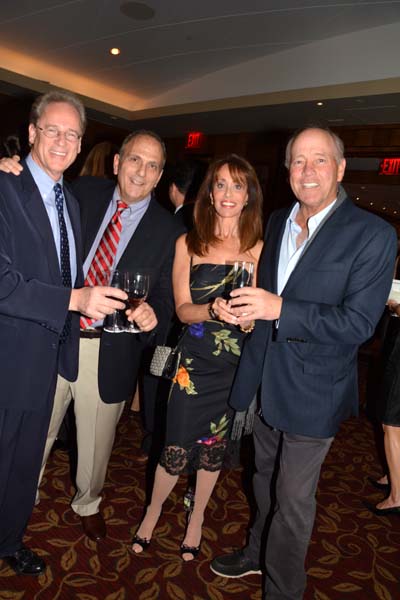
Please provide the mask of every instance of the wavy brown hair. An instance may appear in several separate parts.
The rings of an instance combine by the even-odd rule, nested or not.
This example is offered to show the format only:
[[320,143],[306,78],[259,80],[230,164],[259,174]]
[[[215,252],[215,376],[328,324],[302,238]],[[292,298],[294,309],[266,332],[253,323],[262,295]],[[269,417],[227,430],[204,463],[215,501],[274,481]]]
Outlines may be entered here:
[[262,238],[262,204],[263,200],[261,188],[256,173],[250,163],[242,157],[235,154],[229,154],[211,163],[208,169],[196,199],[194,211],[194,227],[187,235],[187,245],[189,254],[200,256],[207,254],[210,245],[217,245],[221,240],[215,235],[216,215],[214,207],[211,203],[211,195],[218,173],[223,166],[227,164],[231,176],[235,182],[247,185],[248,201],[241,214],[239,220],[240,251],[244,252],[252,248]]

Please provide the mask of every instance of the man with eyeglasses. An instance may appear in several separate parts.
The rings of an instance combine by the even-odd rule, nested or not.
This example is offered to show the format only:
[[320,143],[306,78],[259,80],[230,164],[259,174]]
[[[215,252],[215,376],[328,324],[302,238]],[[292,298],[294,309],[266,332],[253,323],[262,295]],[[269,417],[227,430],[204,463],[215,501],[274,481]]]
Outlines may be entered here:
[[[111,181],[96,177],[79,177],[71,186],[80,205],[85,277],[89,274],[110,222],[119,210],[121,229],[111,267],[121,271],[144,270],[150,275],[149,297],[131,315],[141,330],[140,334],[104,332],[100,318],[85,330],[85,323],[81,324],[79,375],[73,384],[59,376],[42,466],[42,472],[70,401],[73,396],[77,436],[78,457],[76,479],[76,493],[71,504],[72,509],[80,518],[84,532],[92,540],[99,541],[106,536],[106,524],[100,510],[102,493],[117,426],[126,401],[132,397],[136,384],[141,363],[147,360],[153,344],[164,343],[173,312],[171,273],[176,239],[182,231],[182,226],[155,200],[153,191],[162,175],[166,157],[165,143],[154,131],[140,130],[127,135],[114,159],[114,171],[118,178],[117,186]],[[17,175],[23,169],[14,159],[1,159],[0,170],[7,170]]]
[[79,152],[86,121],[84,107],[76,97],[64,91],[54,91],[38,98],[32,106],[29,128],[30,154],[23,163],[24,169],[19,177],[0,172],[0,376],[2,391],[0,398],[0,557],[5,558],[16,573],[36,575],[44,571],[45,563],[36,553],[23,545],[23,536],[33,508],[58,374],[70,381],[76,380],[78,368],[79,312],[95,320],[125,307],[126,293],[106,287],[83,288],[81,237],[79,211],[76,200],[63,180],[63,173],[73,162]]

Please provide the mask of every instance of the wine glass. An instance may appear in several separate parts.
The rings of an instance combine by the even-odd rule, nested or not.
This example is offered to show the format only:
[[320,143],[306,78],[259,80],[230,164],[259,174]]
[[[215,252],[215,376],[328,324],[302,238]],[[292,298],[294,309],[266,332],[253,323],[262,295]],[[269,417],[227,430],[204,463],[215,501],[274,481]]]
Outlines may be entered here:
[[254,273],[254,262],[248,261],[234,261],[233,266],[233,274],[232,289],[236,289],[249,286],[252,286]]
[[[126,331],[126,320],[125,309],[119,309],[121,310],[116,310],[111,314],[106,316],[103,323],[103,330],[112,333],[121,333]],[[109,282],[104,283],[104,285],[109,285],[112,287],[120,289],[124,289],[125,285],[125,272],[118,270],[113,270],[109,278]]]
[[[254,273],[254,262],[248,261],[227,261],[226,264],[232,267],[231,268],[226,278],[224,297],[227,300],[231,300],[230,291],[248,286],[252,286]],[[235,307],[244,306],[236,303]]]
[[225,282],[223,296],[226,300],[231,300],[230,293],[233,289],[241,288],[247,286],[251,286],[253,282],[254,268],[254,263],[249,261],[226,261],[226,264],[231,267],[225,279]]
[[[127,272],[125,275],[125,282],[124,289],[128,295],[128,308],[135,309],[147,298],[150,280],[149,275],[141,271],[137,271],[133,272]],[[138,333],[141,331],[135,322],[129,322],[129,323],[125,330],[130,333]]]

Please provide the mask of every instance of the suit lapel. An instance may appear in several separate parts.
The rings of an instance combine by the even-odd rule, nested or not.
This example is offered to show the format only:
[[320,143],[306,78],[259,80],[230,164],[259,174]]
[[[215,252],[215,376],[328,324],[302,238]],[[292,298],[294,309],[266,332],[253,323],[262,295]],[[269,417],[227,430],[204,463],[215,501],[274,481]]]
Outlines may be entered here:
[[106,212],[111,201],[113,192],[111,194],[107,191],[105,195],[99,195],[95,202],[90,202],[90,210],[85,211],[84,216],[82,219],[82,230],[84,253],[84,260],[85,260],[92,247],[104,218]]
[[134,258],[137,265],[138,259],[146,253],[146,249],[152,242],[155,229],[155,223],[158,219],[155,203],[156,201],[152,198],[147,210],[141,219],[136,229],[119,261],[118,267],[123,269],[125,265],[129,266]]
[[346,197],[342,197],[339,204],[323,223],[304,251],[287,281],[282,293],[287,292],[292,286],[296,286],[299,279],[303,278],[305,273],[316,260],[321,260],[324,255],[324,251],[329,244],[334,244],[340,233],[343,235],[343,217],[345,217],[347,210],[349,206],[349,202]]
[[290,213],[291,207],[289,210],[285,209],[271,216],[265,235],[265,241],[262,258],[260,262],[258,278],[259,285],[276,294],[277,288],[277,277],[280,249],[285,227],[287,217]]
[[53,233],[41,195],[28,168],[25,163],[24,169],[20,176],[25,198],[25,209],[30,219],[30,223],[36,230],[43,244],[45,251],[44,256],[46,256],[52,277],[55,282],[61,282],[61,276],[57,252],[55,245]]

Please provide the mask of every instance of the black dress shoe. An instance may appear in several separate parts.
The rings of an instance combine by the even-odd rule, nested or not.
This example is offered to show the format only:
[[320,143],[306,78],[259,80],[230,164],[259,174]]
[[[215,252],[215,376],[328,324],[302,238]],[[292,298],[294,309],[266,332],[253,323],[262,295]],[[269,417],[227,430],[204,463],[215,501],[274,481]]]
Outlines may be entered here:
[[399,514],[400,516],[400,506],[393,507],[387,508],[383,508],[381,509],[371,503],[367,502],[369,501],[364,501],[363,503],[367,509],[371,511],[373,513],[378,516],[384,516],[392,514]]
[[388,493],[390,490],[390,484],[388,483],[382,483],[370,477],[368,477],[368,480],[375,488]]
[[256,574],[261,574],[260,566],[252,561],[244,555],[244,549],[239,549],[230,554],[222,555],[213,560],[210,565],[211,570],[216,574],[223,577],[232,578],[239,578],[247,575]]
[[17,574],[34,575],[38,575],[44,571],[46,567],[44,560],[39,557],[35,552],[24,546],[22,547],[12,555],[4,557],[4,559]]
[[81,522],[86,536],[94,541],[98,541],[106,537],[106,525],[104,520],[100,512],[92,515],[86,516],[81,516]]

